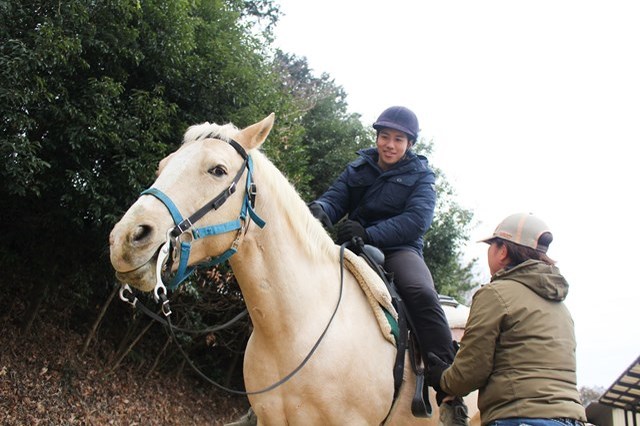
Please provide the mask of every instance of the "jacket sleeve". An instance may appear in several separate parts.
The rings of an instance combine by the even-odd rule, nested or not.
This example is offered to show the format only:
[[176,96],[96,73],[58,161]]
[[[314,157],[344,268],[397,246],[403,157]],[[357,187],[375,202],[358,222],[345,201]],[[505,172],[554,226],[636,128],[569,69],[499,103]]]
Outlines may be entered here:
[[347,167],[337,179],[323,195],[318,198],[315,202],[321,205],[323,209],[330,219],[332,224],[334,224],[340,220],[347,212],[349,204],[349,191],[347,183],[348,181],[349,168]]
[[421,177],[416,184],[415,188],[407,200],[402,213],[391,217],[366,228],[369,239],[373,245],[380,247],[391,247],[408,243],[416,240],[424,235],[431,225],[433,219],[436,201],[435,183],[432,175],[426,174]]
[[451,366],[443,373],[440,383],[443,391],[451,395],[462,396],[482,387],[486,384],[493,370],[493,363],[496,346],[500,333],[501,323],[506,313],[505,306],[498,294],[491,285],[487,285],[476,292],[473,299],[464,334],[460,343],[460,348]]

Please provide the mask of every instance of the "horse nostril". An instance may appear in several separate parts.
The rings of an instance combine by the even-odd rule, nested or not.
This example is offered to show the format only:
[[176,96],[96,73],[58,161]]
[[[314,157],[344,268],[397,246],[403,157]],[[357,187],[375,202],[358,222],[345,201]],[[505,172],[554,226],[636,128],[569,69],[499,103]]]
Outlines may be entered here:
[[136,243],[140,243],[150,238],[153,233],[153,227],[149,225],[138,225],[132,235],[132,242]]

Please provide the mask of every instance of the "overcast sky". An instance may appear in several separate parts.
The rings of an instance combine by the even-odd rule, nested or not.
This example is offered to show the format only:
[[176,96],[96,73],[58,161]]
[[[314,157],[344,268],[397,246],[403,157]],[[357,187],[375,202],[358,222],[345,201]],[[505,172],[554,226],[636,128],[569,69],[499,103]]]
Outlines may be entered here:
[[628,1],[506,0],[502,1],[362,0],[276,0],[285,16],[278,23],[276,45],[287,52],[306,57],[314,73],[328,72],[346,91],[351,112],[361,113],[364,124],[370,125],[381,111],[392,105],[405,105],[418,114],[422,137],[433,141],[435,150],[430,159],[457,191],[459,204],[475,213],[476,224],[464,255],[479,258],[479,276],[487,280],[486,246],[473,241],[490,234],[501,219],[514,212],[532,212],[547,222],[555,237],[549,252],[571,284],[567,303],[576,324],[579,386],[609,386],[640,354],[640,279],[635,267],[639,263],[640,215],[638,208],[640,173],[637,154],[640,143],[640,2]]

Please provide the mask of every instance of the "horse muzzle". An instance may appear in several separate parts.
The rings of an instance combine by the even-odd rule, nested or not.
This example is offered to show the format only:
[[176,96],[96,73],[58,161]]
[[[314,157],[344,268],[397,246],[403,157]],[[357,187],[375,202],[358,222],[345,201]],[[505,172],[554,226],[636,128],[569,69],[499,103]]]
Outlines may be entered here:
[[155,267],[157,256],[154,256],[152,259],[135,269],[124,272],[116,270],[115,277],[123,284],[127,284],[144,292],[149,292],[154,289],[156,282]]
[[110,260],[115,272],[115,276],[121,283],[129,285],[143,291],[148,292],[153,290],[157,281],[157,264],[160,253],[166,245],[166,241],[154,239],[155,241],[148,241],[144,244],[140,244],[129,237],[130,233],[126,228],[115,228],[110,237]]

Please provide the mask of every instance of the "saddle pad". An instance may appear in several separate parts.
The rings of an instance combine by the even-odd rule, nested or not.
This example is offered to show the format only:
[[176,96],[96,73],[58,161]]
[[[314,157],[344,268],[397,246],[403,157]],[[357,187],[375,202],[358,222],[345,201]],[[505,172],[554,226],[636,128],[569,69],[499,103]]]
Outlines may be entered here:
[[347,248],[344,252],[344,261],[346,267],[356,279],[366,296],[377,320],[384,337],[395,346],[396,342],[393,332],[392,327],[385,311],[387,311],[397,323],[398,315],[392,304],[391,297],[383,281],[373,269],[367,264],[365,260],[358,256]]

